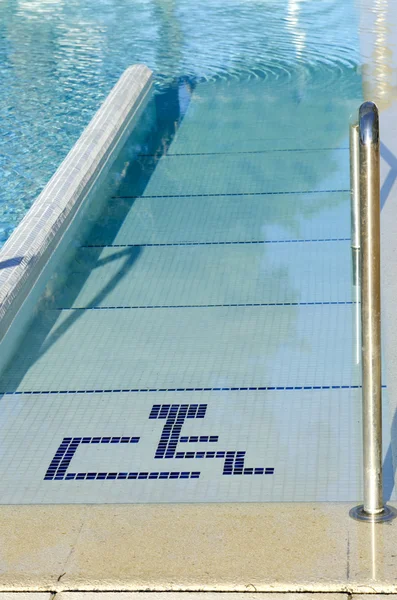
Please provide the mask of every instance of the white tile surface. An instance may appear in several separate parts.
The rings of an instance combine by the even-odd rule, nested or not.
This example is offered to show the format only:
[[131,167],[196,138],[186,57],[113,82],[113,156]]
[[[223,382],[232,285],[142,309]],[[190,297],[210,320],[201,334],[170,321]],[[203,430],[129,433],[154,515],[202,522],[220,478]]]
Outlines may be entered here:
[[[358,501],[361,496],[361,406],[359,390],[308,390],[304,391],[258,391],[109,393],[64,395],[4,396],[1,403],[1,437],[3,441],[0,465],[1,503],[78,503],[215,502]],[[198,405],[203,407],[203,418],[182,419],[180,431],[174,431],[175,446],[172,450],[173,457],[155,458],[167,420],[149,417],[154,406],[169,405]],[[140,437],[137,443],[78,443],[61,480],[44,479],[46,472],[65,438],[124,437]],[[66,474],[108,473],[106,474],[159,473],[197,473],[197,477],[129,478],[83,480],[69,479]],[[216,456],[217,452],[245,452],[243,468],[272,468],[274,473],[224,474],[226,456]],[[389,490],[393,475],[389,459],[385,458],[385,485]],[[388,452],[389,438],[385,430],[384,455]]]

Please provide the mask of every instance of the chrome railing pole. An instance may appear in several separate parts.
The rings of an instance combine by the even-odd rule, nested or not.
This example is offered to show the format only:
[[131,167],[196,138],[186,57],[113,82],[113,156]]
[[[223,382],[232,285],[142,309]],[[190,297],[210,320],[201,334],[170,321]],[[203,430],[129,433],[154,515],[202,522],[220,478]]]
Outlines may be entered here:
[[360,225],[361,273],[361,318],[362,364],[363,430],[364,496],[364,504],[351,510],[351,516],[359,520],[382,521],[395,517],[394,510],[383,504],[382,459],[382,406],[381,365],[381,310],[380,287],[380,152],[378,108],[371,102],[366,102],[360,106],[358,131],[359,133]]
[[380,281],[380,167],[378,111],[373,103],[366,103],[360,107],[359,120],[360,184],[361,211],[360,226],[361,248],[361,294],[362,362],[363,424],[364,476],[364,512],[375,515],[383,511],[382,456],[381,365]]
[[350,188],[351,210],[351,239],[352,261],[353,295],[355,324],[354,330],[355,338],[354,348],[356,365],[360,364],[361,354],[361,327],[360,292],[360,195],[360,180],[359,171],[360,167],[359,154],[359,132],[358,123],[350,125],[349,145],[350,151]]
[[359,127],[357,123],[350,126],[350,175],[351,197],[351,247],[354,249],[360,249],[360,180],[359,143]]

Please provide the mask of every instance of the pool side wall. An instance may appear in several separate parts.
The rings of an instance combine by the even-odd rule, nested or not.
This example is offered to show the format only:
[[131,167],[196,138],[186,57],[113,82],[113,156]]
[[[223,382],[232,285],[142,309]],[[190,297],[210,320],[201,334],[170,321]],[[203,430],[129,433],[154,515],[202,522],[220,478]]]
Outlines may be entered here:
[[[144,65],[133,65],[126,70],[65,159],[0,252],[0,370],[6,365],[33,315],[34,301],[38,299],[37,290],[42,291],[43,286],[36,285],[50,259],[60,246],[66,232],[75,219],[77,213],[81,214],[93,195],[99,179],[107,173],[134,127],[137,123],[151,96],[152,72]],[[35,298],[26,300],[34,287]],[[48,280],[49,272],[44,279]]]

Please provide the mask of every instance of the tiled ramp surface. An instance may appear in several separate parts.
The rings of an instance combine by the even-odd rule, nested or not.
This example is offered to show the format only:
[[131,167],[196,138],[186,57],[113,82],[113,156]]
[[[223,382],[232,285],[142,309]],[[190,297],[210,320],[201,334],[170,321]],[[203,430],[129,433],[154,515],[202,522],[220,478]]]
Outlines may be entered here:
[[[116,197],[111,198],[86,241],[49,287],[46,300],[17,352],[2,376],[0,484],[2,503],[79,503],[277,501],[357,501],[361,494],[361,438],[360,367],[357,363],[357,290],[353,284],[349,235],[349,194],[347,125],[351,106],[360,103],[356,89],[332,111],[322,92],[306,100],[287,88],[280,97],[267,82],[199,84],[192,93],[190,105],[165,155],[146,151],[127,172]],[[387,427],[385,441],[386,492],[389,496],[394,485]]]

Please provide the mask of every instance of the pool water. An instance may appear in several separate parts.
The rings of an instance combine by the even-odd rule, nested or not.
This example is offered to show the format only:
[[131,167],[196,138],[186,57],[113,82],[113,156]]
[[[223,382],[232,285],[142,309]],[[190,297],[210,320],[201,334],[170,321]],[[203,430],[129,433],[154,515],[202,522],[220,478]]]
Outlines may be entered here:
[[[3,502],[142,502],[319,501],[358,500],[361,496],[361,397],[356,324],[357,307],[350,248],[348,148],[347,127],[351,111],[361,102],[360,77],[348,71],[336,102],[330,100],[325,90],[298,95],[299,81],[220,81],[193,83],[184,79],[156,98],[158,119],[154,133],[144,144],[137,159],[127,166],[117,190],[69,261],[50,284],[33,323],[1,379],[4,451],[0,465]],[[393,477],[390,459],[386,460],[386,491],[391,492]],[[390,438],[385,437],[385,458]]]
[[[348,123],[362,100],[361,78],[354,66],[357,51],[346,52],[345,60],[328,61],[313,51],[336,40],[317,36],[329,14],[350,26],[346,41],[357,39],[351,6],[296,2],[256,3],[260,23],[267,14],[273,24],[284,22],[285,46],[280,46],[279,70],[265,69],[257,49],[237,61],[240,68],[224,65],[205,77],[192,72],[157,78],[162,82],[155,96],[157,121],[135,160],[126,159],[118,187],[84,238],[72,244],[71,254],[49,284],[28,332],[0,378],[1,404],[0,502],[7,503],[238,502],[259,501],[358,501],[361,497],[361,389],[357,324],[358,309],[350,240]],[[139,3],[161,12],[170,7],[192,20],[199,8],[177,3]],[[384,441],[386,497],[392,494],[393,477],[388,426]],[[208,10],[226,11],[228,19],[249,19],[248,4],[238,3],[239,16],[234,18],[224,4],[212,2]],[[218,23],[227,50],[245,47],[244,32],[231,43]],[[275,28],[266,43],[273,48],[284,38]],[[256,55],[263,69],[245,68]],[[294,67],[282,69],[280,64],[288,55]],[[172,30],[175,16],[172,10],[167,24]],[[206,69],[202,53],[197,64]],[[206,48],[211,58],[216,49]]]
[[347,73],[360,70],[358,23],[353,1],[317,0],[214,0],[203,3],[186,0],[102,0],[96,3],[79,0],[0,0],[0,245],[7,239],[58,166],[124,70],[131,64],[144,62],[155,72],[157,90],[165,91],[177,78],[188,78],[192,81],[216,81],[230,78],[242,82],[251,79],[281,80],[300,79],[295,91],[298,96],[320,86],[334,98],[333,85],[340,86]]

